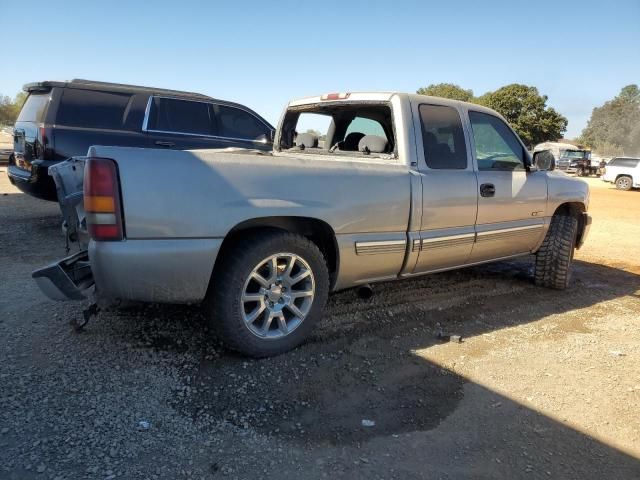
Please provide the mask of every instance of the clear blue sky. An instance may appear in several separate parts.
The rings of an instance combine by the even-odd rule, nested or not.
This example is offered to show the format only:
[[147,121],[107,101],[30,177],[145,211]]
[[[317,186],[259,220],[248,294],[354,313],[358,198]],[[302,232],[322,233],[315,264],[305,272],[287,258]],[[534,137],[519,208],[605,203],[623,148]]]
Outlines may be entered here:
[[579,134],[594,107],[615,96],[624,85],[640,82],[640,0],[578,1],[380,1],[258,2],[241,0],[221,2],[164,1],[54,2],[0,0],[0,17],[5,32],[0,73],[0,93],[13,96],[24,83],[37,80],[83,78],[189,90],[244,103],[276,124],[284,104],[291,98],[333,91],[391,90],[412,92],[431,83],[454,82],[479,94],[513,82],[537,86],[552,106],[569,118],[568,138]]

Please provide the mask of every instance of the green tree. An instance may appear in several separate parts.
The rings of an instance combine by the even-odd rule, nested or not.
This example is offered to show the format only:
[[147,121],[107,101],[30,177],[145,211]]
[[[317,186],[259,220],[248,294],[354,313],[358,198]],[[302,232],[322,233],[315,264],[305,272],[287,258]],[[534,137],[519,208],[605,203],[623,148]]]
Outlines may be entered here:
[[511,84],[487,93],[476,99],[476,103],[492,108],[501,114],[515,130],[526,145],[530,147],[542,142],[559,139],[566,130],[568,120],[554,109],[546,105],[548,97],[544,95],[540,95],[536,87],[519,84]]
[[640,90],[638,85],[633,84],[623,87],[618,96],[601,106],[593,109],[591,117],[581,135],[580,141],[588,145],[603,155],[625,154],[630,155],[640,155]]
[[20,91],[13,100],[7,96],[0,95],[0,124],[10,124],[15,122],[26,99],[26,93]]
[[441,83],[437,84],[432,84],[427,87],[422,87],[417,90],[417,94],[440,97],[468,102],[472,101],[474,97],[472,90],[466,90],[456,84],[448,83]]

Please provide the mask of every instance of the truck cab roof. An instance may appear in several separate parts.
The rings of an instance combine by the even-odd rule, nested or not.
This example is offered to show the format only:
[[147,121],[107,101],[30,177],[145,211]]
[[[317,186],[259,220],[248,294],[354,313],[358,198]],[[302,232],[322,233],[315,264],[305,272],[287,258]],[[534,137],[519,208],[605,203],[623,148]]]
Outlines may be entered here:
[[398,92],[381,91],[377,92],[352,92],[328,93],[296,99],[289,102],[287,107],[303,107],[307,105],[321,104],[323,102],[341,103],[376,102],[391,102],[394,97],[405,97],[413,103],[427,103],[439,105],[457,106],[461,107],[465,110],[470,109],[502,117],[499,113],[487,107],[473,103],[439,97],[429,96],[412,93]]

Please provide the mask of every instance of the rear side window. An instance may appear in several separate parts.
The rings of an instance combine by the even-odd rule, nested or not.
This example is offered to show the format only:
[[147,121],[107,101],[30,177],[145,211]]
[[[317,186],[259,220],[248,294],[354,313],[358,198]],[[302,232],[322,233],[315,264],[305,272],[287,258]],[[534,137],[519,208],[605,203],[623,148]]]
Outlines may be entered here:
[[214,105],[216,116],[218,123],[218,135],[230,138],[254,140],[268,140],[270,130],[266,125],[253,115],[243,110],[234,107],[219,105]]
[[640,163],[640,159],[624,158],[615,158],[609,162],[609,166],[626,167],[635,168]]
[[122,129],[131,99],[132,94],[65,88],[56,119],[56,124],[88,128],[113,129]]
[[470,111],[469,116],[472,127],[477,161],[479,170],[524,170],[524,150],[517,137],[505,123],[497,117],[480,112]]
[[422,130],[424,154],[427,166],[432,169],[465,169],[467,165],[467,153],[460,115],[454,108],[446,106],[422,104],[419,108]]
[[201,135],[214,135],[215,133],[213,128],[212,115],[210,104],[202,102],[156,97],[153,99],[148,128],[151,130],[170,132]]
[[31,93],[28,97],[24,104],[16,121],[21,122],[33,122],[38,123],[43,121],[46,109],[48,105],[50,97],[50,93],[43,93],[39,94]]

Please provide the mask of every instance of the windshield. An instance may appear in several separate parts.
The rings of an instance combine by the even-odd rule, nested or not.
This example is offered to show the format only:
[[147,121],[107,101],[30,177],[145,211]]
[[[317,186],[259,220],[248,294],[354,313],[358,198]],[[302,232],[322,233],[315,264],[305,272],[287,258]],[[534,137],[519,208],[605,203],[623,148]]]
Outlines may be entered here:
[[561,153],[561,158],[574,159],[579,159],[586,158],[586,152],[583,150],[566,150]]

